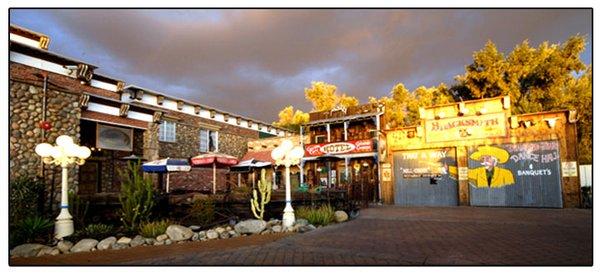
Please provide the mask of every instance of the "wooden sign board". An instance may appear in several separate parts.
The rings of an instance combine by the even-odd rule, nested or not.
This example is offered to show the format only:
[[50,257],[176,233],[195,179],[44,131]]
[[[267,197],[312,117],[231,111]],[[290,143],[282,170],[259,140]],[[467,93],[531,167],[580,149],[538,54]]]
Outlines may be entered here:
[[426,142],[436,142],[455,141],[469,139],[476,139],[496,137],[503,137],[507,135],[507,128],[505,114],[503,113],[495,113],[493,114],[486,114],[475,116],[454,117],[445,119],[429,120],[425,120],[425,138]]
[[562,162],[562,176],[565,177],[576,177],[578,176],[577,169],[577,162],[575,161],[571,161],[569,162]]

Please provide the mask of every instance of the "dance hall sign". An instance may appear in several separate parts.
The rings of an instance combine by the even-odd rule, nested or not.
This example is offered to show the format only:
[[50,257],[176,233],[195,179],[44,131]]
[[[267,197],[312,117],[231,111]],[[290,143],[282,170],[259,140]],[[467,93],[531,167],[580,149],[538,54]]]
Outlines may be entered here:
[[494,113],[475,116],[456,117],[444,119],[430,120],[425,120],[425,136],[426,142],[458,141],[468,139],[475,139],[495,137],[502,137],[507,135],[507,131],[506,118],[504,113]]
[[355,153],[370,152],[374,151],[373,141],[369,139],[370,140],[362,140],[343,142],[339,142],[319,144],[311,144],[305,146],[305,156],[319,156],[327,154],[336,154]]

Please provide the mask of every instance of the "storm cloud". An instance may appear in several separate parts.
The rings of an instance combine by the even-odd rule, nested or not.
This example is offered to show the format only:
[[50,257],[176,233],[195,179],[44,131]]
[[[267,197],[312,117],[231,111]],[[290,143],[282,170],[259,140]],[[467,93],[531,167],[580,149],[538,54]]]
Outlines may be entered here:
[[[304,99],[303,88],[310,86],[310,81],[325,81],[337,85],[340,91],[366,101],[369,95],[379,97],[388,93],[395,84],[401,82],[412,89],[420,85],[431,86],[444,82],[451,83],[454,76],[464,72],[464,66],[471,61],[473,51],[480,50],[488,39],[494,41],[502,51],[508,51],[527,38],[533,46],[543,41],[560,42],[575,34],[591,36],[591,10],[562,10],[558,9],[448,10],[245,10],[35,10],[11,10],[11,23],[51,35],[50,50],[87,61],[100,67],[99,72],[121,79],[126,82],[269,122],[276,120],[277,111],[290,104],[309,112],[311,106]],[[582,57],[589,64],[591,44]]]

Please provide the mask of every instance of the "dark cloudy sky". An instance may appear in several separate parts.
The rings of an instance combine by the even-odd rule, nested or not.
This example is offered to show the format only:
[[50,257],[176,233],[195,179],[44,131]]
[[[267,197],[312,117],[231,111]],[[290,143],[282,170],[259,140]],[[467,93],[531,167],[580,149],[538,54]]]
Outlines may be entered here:
[[[434,86],[441,82],[452,83],[454,76],[464,72],[464,66],[472,61],[472,52],[482,48],[487,40],[493,40],[504,53],[526,38],[535,46],[544,41],[561,42],[578,33],[591,37],[591,10],[311,10],[15,10],[10,10],[10,22],[51,36],[50,50],[100,66],[99,72],[144,87],[269,122],[276,120],[278,111],[285,106],[291,104],[308,112],[311,107],[304,99],[303,89],[310,86],[310,81],[324,81],[337,85],[339,90],[365,101],[370,95],[379,97],[388,93],[395,84],[401,82],[411,89],[421,85]],[[582,56],[586,63],[591,63],[591,44]]]

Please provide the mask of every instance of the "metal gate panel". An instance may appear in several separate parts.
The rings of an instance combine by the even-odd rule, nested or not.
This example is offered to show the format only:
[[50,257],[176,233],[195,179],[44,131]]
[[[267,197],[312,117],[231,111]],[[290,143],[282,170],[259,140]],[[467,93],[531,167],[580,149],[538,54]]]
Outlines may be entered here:
[[476,206],[535,207],[545,207],[562,208],[562,202],[560,160],[559,145],[558,141],[545,141],[487,146],[497,152],[507,151],[509,158],[503,163],[496,166],[506,174],[511,174],[515,183],[488,183],[485,187],[473,177],[476,171],[484,172],[484,168],[480,160],[475,160],[471,157],[479,157],[475,153],[479,151],[480,155],[483,151],[482,146],[470,147],[469,152],[469,168],[470,200],[471,205]]
[[394,153],[395,196],[395,204],[403,206],[454,206],[458,205],[458,189],[457,181],[448,174],[448,166],[456,166],[456,152],[454,148],[445,148],[443,149],[430,149],[424,150],[406,151]]

